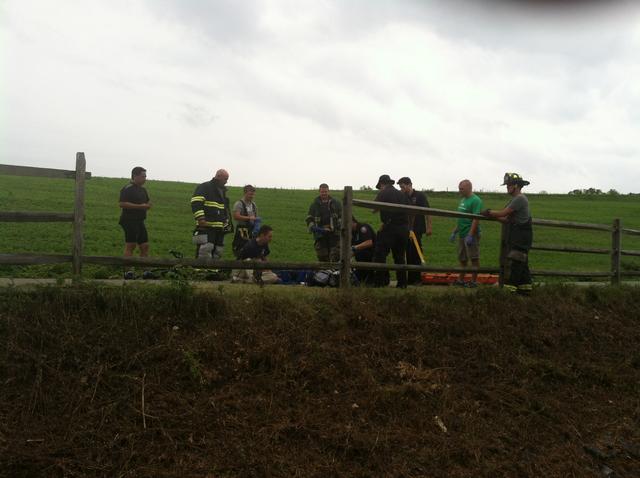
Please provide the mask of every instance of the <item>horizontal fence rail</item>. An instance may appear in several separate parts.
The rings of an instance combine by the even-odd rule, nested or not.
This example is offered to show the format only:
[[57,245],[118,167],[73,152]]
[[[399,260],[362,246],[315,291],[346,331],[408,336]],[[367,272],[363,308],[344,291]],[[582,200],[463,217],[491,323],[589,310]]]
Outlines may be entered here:
[[28,212],[10,211],[8,212],[0,212],[0,222],[73,222],[74,218],[74,213],[42,212]]
[[552,227],[563,228],[577,229],[586,230],[592,230],[610,232],[612,231],[612,227],[607,225],[599,224],[582,223],[566,221],[561,221],[541,219],[535,219],[531,220],[533,225]]
[[579,253],[602,254],[607,255],[611,253],[611,249],[599,248],[591,248],[571,247],[548,245],[540,245],[534,244],[531,248],[532,250],[549,251],[556,252]]
[[[0,164],[0,174],[8,175],[38,177],[68,179],[76,179],[76,170],[67,170],[35,167]],[[91,179],[91,172],[84,172],[84,179]]]

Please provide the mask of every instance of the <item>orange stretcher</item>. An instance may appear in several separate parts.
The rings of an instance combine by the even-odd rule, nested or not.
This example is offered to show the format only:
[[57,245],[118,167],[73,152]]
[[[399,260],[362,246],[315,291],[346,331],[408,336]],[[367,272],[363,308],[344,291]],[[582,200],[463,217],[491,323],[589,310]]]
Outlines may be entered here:
[[[423,284],[440,285],[449,285],[454,283],[458,278],[458,273],[437,273],[421,272],[421,281]],[[478,274],[476,282],[480,284],[490,285],[497,284],[499,280],[499,276],[494,274]],[[423,266],[426,264],[426,259],[421,249],[414,232],[410,231],[409,236],[414,245],[416,250],[417,250]],[[472,275],[467,273],[464,277],[464,281],[471,281]]]
[[[421,282],[425,284],[438,285],[449,285],[454,283],[458,278],[458,273],[435,273],[423,272],[421,275]],[[477,274],[477,283],[488,285],[497,284],[500,276],[493,274]],[[471,274],[466,274],[464,278],[465,281],[471,281]]]

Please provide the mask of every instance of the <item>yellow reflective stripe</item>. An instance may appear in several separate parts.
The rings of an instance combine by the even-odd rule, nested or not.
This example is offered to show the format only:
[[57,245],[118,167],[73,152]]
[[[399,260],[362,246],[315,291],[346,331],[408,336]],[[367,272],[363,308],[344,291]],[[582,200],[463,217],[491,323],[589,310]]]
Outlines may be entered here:
[[222,209],[226,208],[224,204],[212,201],[204,201],[204,205],[208,207],[212,207]]
[[[224,223],[222,222],[206,221],[205,224],[208,227],[224,227]],[[197,222],[196,224],[198,224]]]
[[513,293],[516,292],[518,288],[516,286],[505,284],[504,287],[504,289],[508,291]]
[[520,290],[532,290],[533,288],[531,284],[523,284],[516,287]]
[[191,198],[191,202],[198,202],[205,201],[205,197],[203,196],[194,196]]
[[205,214],[204,210],[199,210],[193,213],[193,214],[195,218],[197,218],[205,215]]

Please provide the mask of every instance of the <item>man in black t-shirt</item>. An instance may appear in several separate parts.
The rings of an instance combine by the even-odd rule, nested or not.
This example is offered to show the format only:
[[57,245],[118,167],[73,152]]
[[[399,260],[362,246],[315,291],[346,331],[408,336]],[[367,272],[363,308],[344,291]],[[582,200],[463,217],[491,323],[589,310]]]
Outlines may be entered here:
[[[270,253],[269,244],[273,238],[273,229],[268,225],[262,225],[260,228],[256,237],[249,240],[238,254],[238,260],[251,260],[266,261],[267,257]],[[256,269],[252,275],[251,270],[239,270],[233,272],[232,282],[241,282],[245,283],[254,281],[260,284],[271,283],[276,283],[280,280],[276,274],[269,270]]]
[[[382,224],[376,240],[373,262],[386,263],[386,258],[391,250],[395,264],[406,264],[405,257],[409,232],[408,213],[401,211],[392,211],[380,210],[380,216]],[[390,179],[389,175],[381,175],[376,186],[379,191],[374,201],[403,205],[409,205],[409,200],[406,195],[394,187],[395,181]],[[407,271],[396,271],[397,288],[407,288]],[[379,287],[386,285],[387,274],[383,271],[376,271],[375,278],[375,285]]]
[[146,169],[139,167],[134,167],[131,173],[131,182],[122,188],[120,192],[119,202],[119,206],[122,210],[119,222],[125,233],[125,243],[124,256],[128,257],[132,256],[137,245],[139,248],[139,253],[141,257],[147,257],[149,250],[148,234],[144,222],[146,218],[147,212],[152,206],[147,191],[143,186],[146,181]]

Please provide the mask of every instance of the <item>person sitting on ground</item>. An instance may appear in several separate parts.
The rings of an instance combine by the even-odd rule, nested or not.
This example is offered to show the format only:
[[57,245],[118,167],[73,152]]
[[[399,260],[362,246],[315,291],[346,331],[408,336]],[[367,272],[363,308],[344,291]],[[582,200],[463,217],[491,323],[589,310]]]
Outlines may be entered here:
[[[370,224],[358,222],[356,218],[352,216],[352,252],[356,262],[372,262],[374,253],[375,232]],[[365,285],[373,284],[373,270],[360,269],[356,269],[355,274],[360,284]]]
[[[248,260],[267,261],[267,257],[270,253],[269,245],[273,238],[273,230],[271,226],[267,225],[262,225],[259,230],[257,236],[248,241],[238,255],[238,260]],[[273,284],[281,281],[276,274],[269,270],[264,270],[258,269],[254,271],[247,269],[239,270],[233,272],[232,282],[250,283],[254,281],[260,284]]]

